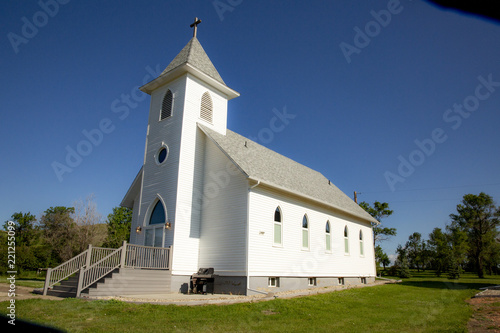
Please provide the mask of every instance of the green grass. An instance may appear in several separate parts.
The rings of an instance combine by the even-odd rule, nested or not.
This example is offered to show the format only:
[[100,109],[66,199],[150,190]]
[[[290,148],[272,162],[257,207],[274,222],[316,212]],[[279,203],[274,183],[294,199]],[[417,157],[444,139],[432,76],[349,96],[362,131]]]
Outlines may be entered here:
[[[423,273],[397,284],[347,290],[312,296],[289,299],[277,299],[270,301],[229,305],[185,306],[145,304],[134,304],[115,301],[88,301],[76,299],[57,301],[34,299],[16,302],[18,318],[54,326],[72,332],[164,332],[168,331],[191,332],[221,332],[256,331],[283,332],[295,331],[320,332],[466,332],[467,322],[473,312],[465,301],[476,293],[480,287],[500,283],[500,277],[489,277],[485,279],[477,279],[472,275],[468,275],[457,281],[451,281],[444,278],[436,278],[431,274]],[[0,313],[5,314],[7,303],[0,303]]]
[[[34,271],[26,271],[16,275],[16,285],[34,288],[41,288],[44,286],[45,278],[45,272],[41,272],[39,275]],[[0,275],[0,282],[7,283],[7,278],[10,275]]]

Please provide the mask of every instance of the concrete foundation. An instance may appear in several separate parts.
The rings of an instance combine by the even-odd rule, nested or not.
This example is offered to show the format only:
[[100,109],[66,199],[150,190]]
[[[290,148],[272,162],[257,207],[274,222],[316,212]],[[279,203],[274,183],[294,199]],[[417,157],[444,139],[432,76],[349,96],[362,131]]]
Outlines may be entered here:
[[[247,276],[226,276],[214,275],[214,294],[252,295],[277,292],[308,289],[312,288],[334,286],[344,285],[349,286],[373,283],[376,277],[275,277],[274,282],[276,286],[270,286],[269,277],[265,276],[257,277],[250,277],[250,287],[247,291]],[[171,275],[171,292],[188,293],[190,286],[190,276]]]
[[344,285],[348,286],[372,283],[375,281],[375,277],[275,277],[279,279],[274,281],[275,286],[270,286],[269,277],[250,277],[250,289],[248,295],[254,294],[258,292],[278,292],[294,290],[299,290],[319,287],[323,287]]

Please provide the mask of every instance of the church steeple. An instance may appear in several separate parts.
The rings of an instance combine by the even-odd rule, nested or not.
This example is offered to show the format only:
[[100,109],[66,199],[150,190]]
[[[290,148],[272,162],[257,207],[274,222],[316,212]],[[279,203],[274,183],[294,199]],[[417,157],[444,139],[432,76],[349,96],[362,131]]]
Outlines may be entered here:
[[161,75],[167,74],[169,72],[174,70],[180,66],[184,64],[189,64],[212,78],[225,85],[225,83],[215,67],[204,50],[197,37],[193,37],[187,44],[164,70]]
[[[153,91],[179,77],[187,73],[192,75],[205,83],[223,95],[228,100],[238,97],[239,93],[228,87],[225,83],[200,43],[195,34],[184,47],[157,78],[141,87],[140,90],[151,95]],[[198,24],[202,21],[196,19],[194,25]]]

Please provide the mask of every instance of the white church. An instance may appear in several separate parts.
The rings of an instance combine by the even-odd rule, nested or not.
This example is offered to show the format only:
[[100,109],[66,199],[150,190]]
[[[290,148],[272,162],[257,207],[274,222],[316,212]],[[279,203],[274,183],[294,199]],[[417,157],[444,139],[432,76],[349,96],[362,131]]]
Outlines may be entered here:
[[237,92],[226,85],[196,37],[196,24],[194,36],[158,77],[140,88],[151,97],[145,152],[143,165],[120,205],[133,209],[133,215],[130,244],[164,248],[170,248],[170,288],[172,292],[185,291],[192,275],[202,268],[214,268],[214,291],[247,295],[260,292],[269,292],[346,284],[372,283],[376,276],[372,224],[378,222],[320,173],[227,129],[228,101],[239,96]]

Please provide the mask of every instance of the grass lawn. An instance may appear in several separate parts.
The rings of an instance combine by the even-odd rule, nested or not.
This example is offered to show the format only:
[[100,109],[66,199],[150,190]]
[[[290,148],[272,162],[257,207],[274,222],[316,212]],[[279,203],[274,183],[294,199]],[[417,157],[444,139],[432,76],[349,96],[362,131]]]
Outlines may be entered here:
[[[42,273],[38,275],[35,271],[27,271],[29,272],[24,272],[20,274],[16,275],[16,285],[18,286],[22,286],[36,288],[43,288],[45,280],[45,272],[42,272]],[[0,281],[5,282],[8,276],[9,275],[0,275]]]
[[[71,332],[161,332],[170,331],[193,332],[218,332],[257,331],[282,332],[297,331],[320,332],[466,332],[467,322],[472,314],[472,308],[464,301],[477,293],[479,287],[496,284],[500,284],[500,276],[478,279],[471,275],[467,275],[457,281],[451,281],[444,278],[436,278],[433,274],[421,273],[410,279],[405,279],[402,283],[339,291],[326,294],[290,299],[277,299],[269,301],[228,305],[186,306],[143,304],[133,304],[115,301],[88,301],[76,299],[68,299],[61,301],[53,301],[36,299],[17,301],[16,306],[17,318],[53,326]],[[0,313],[6,314],[7,301],[0,304]]]

